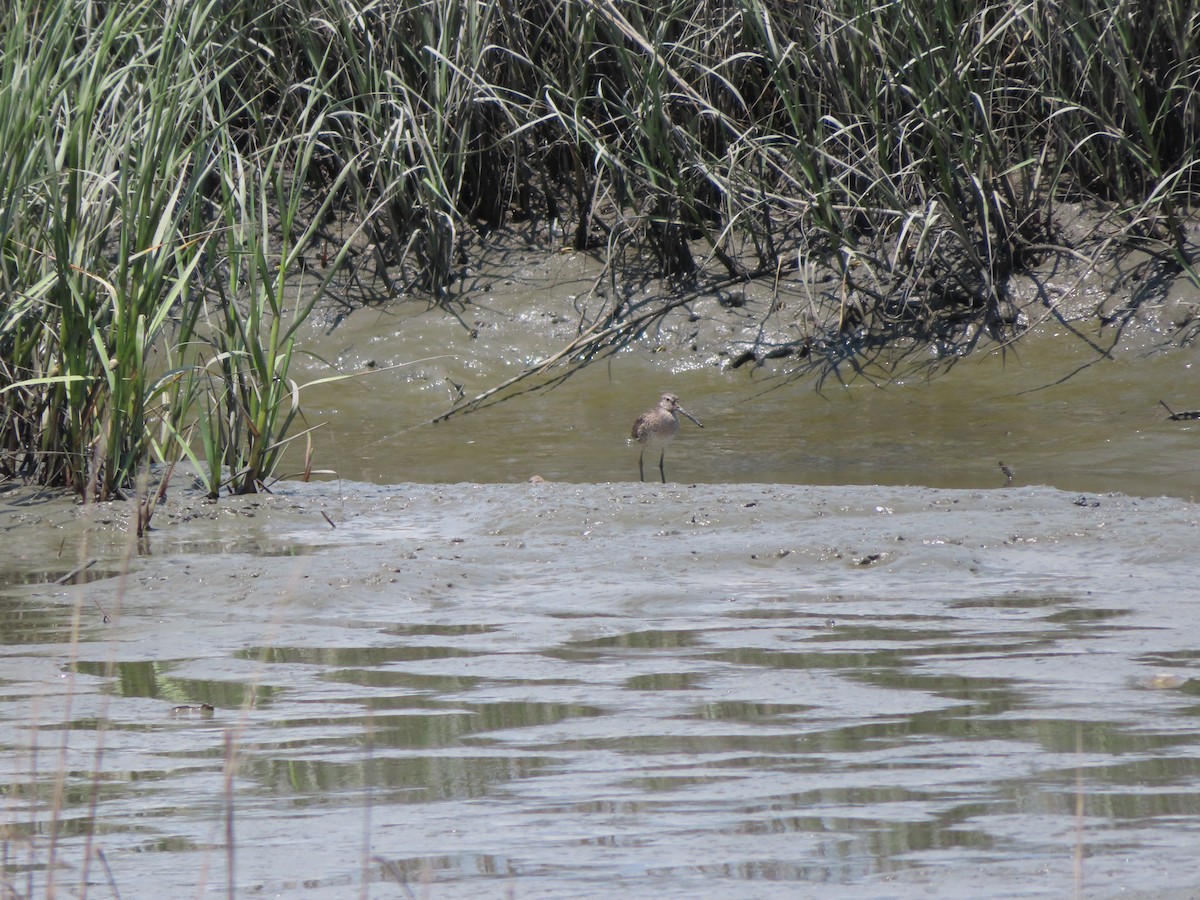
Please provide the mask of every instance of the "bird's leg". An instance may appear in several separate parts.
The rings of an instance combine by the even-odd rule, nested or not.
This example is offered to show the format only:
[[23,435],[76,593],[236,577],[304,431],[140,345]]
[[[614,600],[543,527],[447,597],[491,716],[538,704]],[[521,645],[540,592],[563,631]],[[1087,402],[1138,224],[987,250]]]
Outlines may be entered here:
[[664,466],[665,450],[660,454],[660,460],[659,465],[661,480],[664,485],[666,483]]
[[644,446],[639,456],[639,477],[640,481],[644,482],[644,471],[643,467],[644,451]]

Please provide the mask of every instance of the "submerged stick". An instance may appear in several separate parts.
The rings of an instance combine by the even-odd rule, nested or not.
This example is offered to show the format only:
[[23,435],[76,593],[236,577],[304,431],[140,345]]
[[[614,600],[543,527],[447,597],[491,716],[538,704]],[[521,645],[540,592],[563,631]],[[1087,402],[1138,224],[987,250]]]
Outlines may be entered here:
[[76,567],[61,577],[56,579],[54,583],[59,585],[66,584],[74,580],[78,576],[98,563],[98,559],[91,559],[86,562]]
[[1003,461],[999,461],[998,465],[1002,473],[1006,479],[1006,486],[1011,485],[1014,478],[1012,471]]
[[[615,304],[608,315],[600,318],[560,350],[541,360],[526,366],[521,372],[468,400],[459,401],[446,412],[423,424],[429,425],[441,423],[457,415],[478,408],[482,403],[527,378],[542,374],[564,359],[574,356],[591,354],[618,338],[638,331],[654,320],[677,308],[695,300],[697,295],[690,292],[664,302],[649,311],[613,323],[619,304]],[[746,279],[732,277],[721,281],[716,285],[741,282]]]
[[1175,421],[1195,420],[1200,419],[1200,411],[1190,411],[1176,412],[1171,409],[1165,402],[1160,399],[1159,403],[1168,413],[1168,420]]

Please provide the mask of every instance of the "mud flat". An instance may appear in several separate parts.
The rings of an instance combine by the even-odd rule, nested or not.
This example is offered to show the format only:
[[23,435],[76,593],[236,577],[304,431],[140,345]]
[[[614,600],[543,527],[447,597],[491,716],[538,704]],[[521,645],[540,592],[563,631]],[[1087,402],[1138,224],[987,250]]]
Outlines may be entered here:
[[[847,486],[568,484],[341,484],[281,485],[277,494],[207,503],[178,490],[168,499],[140,556],[124,529],[124,511],[5,493],[7,564],[0,732],[9,783],[31,793],[5,805],[9,880],[40,893],[51,857],[58,888],[77,892],[90,851],[89,881],[108,880],[94,853],[100,849],[122,896],[185,895],[234,883],[236,895],[388,896],[402,877],[419,896],[573,897],[611,888],[666,895],[950,897],[1183,895],[1197,886],[1192,863],[1200,817],[1195,562],[1200,511],[1188,501],[1027,487],[982,491]],[[52,584],[84,557],[95,560],[88,584]]]

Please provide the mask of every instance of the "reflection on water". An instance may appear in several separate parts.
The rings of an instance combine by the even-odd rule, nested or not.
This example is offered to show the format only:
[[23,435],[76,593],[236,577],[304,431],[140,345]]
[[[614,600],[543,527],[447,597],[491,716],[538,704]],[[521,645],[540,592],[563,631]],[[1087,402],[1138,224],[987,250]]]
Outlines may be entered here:
[[250,685],[233,682],[221,682],[173,677],[170,673],[181,661],[142,661],[96,662],[81,660],[73,666],[77,672],[111,680],[111,690],[119,696],[148,698],[171,701],[181,707],[207,705],[217,708],[236,708],[248,702],[258,705],[269,705],[276,690],[266,685]]
[[[79,894],[88,846],[101,850],[121,896],[183,896],[222,888],[231,868],[237,896],[395,896],[397,879],[433,896],[591,896],[616,884],[639,896],[1071,896],[1077,889],[1154,890],[1187,886],[1200,817],[1197,615],[1190,602],[1197,514],[1187,503],[1109,498],[1086,508],[1051,490],[974,495],[842,488],[783,495],[766,488],[620,490],[513,486],[462,490],[412,487],[354,497],[308,486],[280,504],[274,537],[297,555],[220,555],[219,578],[194,550],[205,534],[160,534],[181,551],[139,560],[108,626],[97,621],[89,594],[114,586],[10,586],[0,594],[10,638],[0,659],[0,742],[6,786],[4,877],[40,896],[52,875],[65,894]],[[336,500],[345,517],[333,535],[317,514]],[[884,561],[864,568],[854,560],[886,549]],[[175,712],[212,705],[212,717]]]

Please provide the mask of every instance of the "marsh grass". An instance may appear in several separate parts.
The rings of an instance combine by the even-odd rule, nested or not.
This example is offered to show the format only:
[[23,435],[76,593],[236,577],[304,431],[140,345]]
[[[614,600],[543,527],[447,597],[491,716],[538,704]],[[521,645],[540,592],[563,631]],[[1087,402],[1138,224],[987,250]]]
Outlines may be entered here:
[[[278,120],[252,137],[245,126],[260,116],[262,88],[241,78],[257,60],[253,41],[229,36],[248,24],[224,12],[224,4],[95,4],[64,2],[39,11],[40,3],[16,6],[16,27],[6,33],[0,131],[9,155],[0,177],[0,202],[5,228],[1,274],[5,305],[0,331],[4,402],[0,424],[6,472],[71,487],[87,498],[110,499],[128,495],[153,459],[170,466],[185,455],[196,461],[214,497],[222,486],[241,493],[255,490],[270,475],[298,409],[298,386],[287,377],[297,328],[321,294],[320,280],[290,296],[291,276],[342,179],[334,172],[310,222],[297,220],[322,126],[313,91],[286,124]],[[153,489],[142,486],[145,527],[151,514]]]
[[[448,296],[474,235],[523,220],[558,224],[571,247],[604,253],[611,262],[645,254],[665,277],[682,283],[713,267],[729,278],[773,277],[820,259],[842,273],[830,337],[912,321],[931,331],[947,323],[1012,324],[1004,308],[1009,278],[1065,247],[1059,210],[1068,202],[1098,208],[1109,241],[1131,241],[1195,277],[1184,233],[1197,185],[1199,62],[1192,6],[1073,0],[1060,4],[887,3],[840,0],[818,5],[748,0],[652,3],[605,0],[417,0],[101,4],[85,0],[8,0],[0,53],[0,398],[0,474],[71,486],[89,498],[120,497],[154,461],[194,460],[211,493],[255,490],[270,476],[299,413],[300,388],[288,374],[300,326],[350,250],[347,241],[319,273],[309,263],[318,229],[336,211],[390,296]],[[581,323],[581,331],[610,335],[615,309],[607,322]]]

